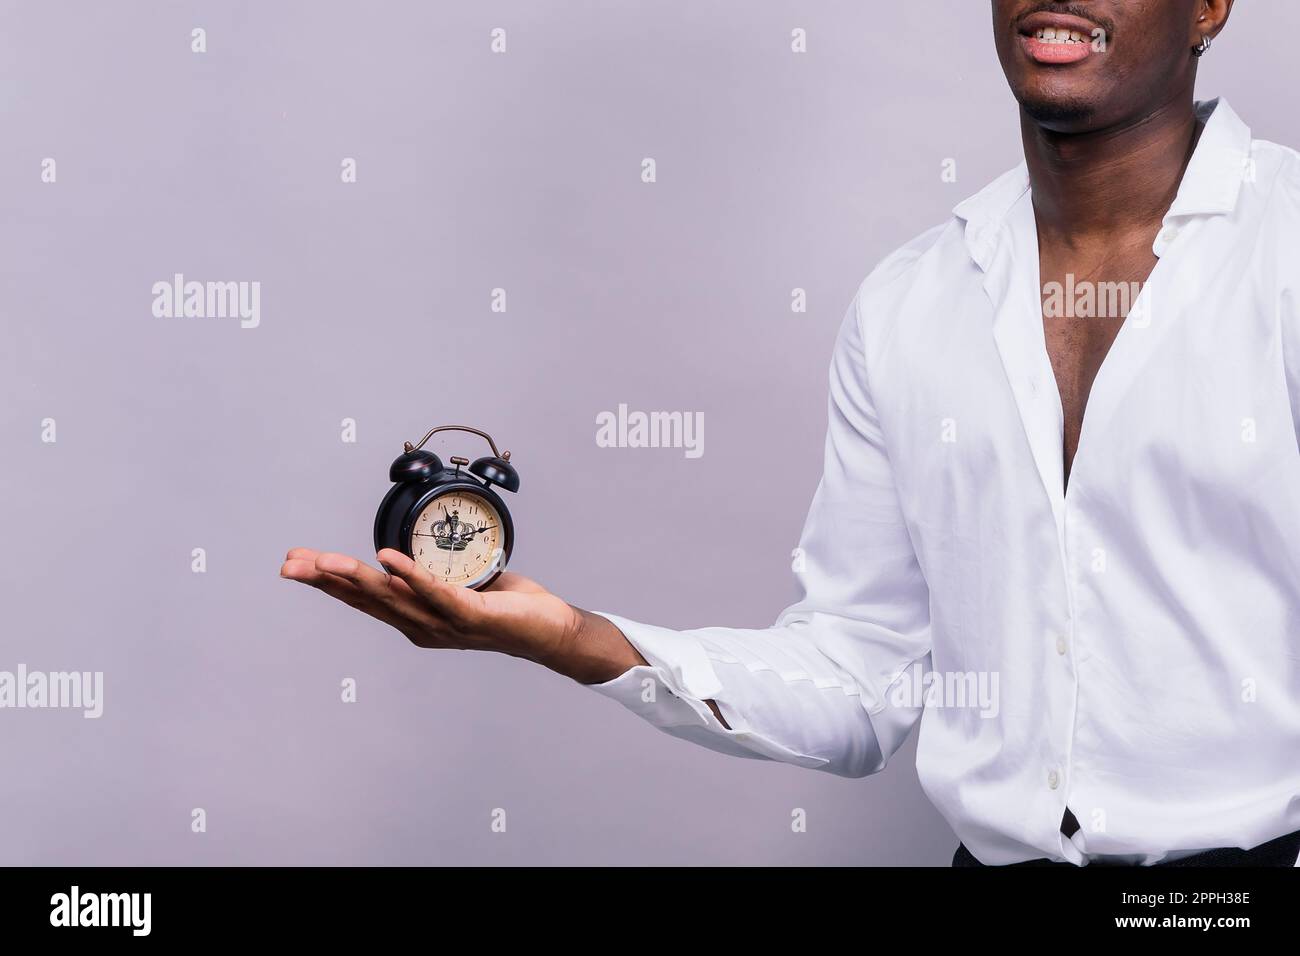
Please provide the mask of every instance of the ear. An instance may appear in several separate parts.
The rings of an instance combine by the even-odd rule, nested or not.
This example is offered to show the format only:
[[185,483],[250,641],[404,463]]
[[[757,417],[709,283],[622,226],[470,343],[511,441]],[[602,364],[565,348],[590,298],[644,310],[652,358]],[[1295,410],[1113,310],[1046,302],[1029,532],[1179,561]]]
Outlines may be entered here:
[[1192,28],[1191,45],[1196,46],[1206,38],[1216,38],[1225,27],[1232,10],[1234,0],[1198,0],[1196,6],[1197,12]]

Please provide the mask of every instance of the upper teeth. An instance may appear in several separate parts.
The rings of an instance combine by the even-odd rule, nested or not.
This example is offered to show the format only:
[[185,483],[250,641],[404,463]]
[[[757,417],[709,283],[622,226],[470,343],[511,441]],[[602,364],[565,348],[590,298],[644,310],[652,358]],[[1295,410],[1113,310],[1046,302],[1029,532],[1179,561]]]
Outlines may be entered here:
[[1089,41],[1080,32],[1061,29],[1047,28],[1038,30],[1036,36],[1039,40],[1050,43],[1084,43]]

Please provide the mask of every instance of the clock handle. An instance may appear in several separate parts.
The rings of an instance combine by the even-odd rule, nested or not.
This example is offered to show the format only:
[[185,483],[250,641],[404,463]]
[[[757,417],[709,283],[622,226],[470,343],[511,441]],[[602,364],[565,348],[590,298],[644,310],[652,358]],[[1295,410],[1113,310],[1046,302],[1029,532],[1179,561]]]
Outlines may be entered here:
[[483,431],[469,426],[457,425],[443,425],[432,429],[417,443],[413,445],[409,442],[404,442],[404,450],[408,452],[421,449],[432,436],[440,431],[456,430],[475,434],[485,439],[492,449],[493,454],[505,461],[510,461],[510,451],[499,451],[490,435]]

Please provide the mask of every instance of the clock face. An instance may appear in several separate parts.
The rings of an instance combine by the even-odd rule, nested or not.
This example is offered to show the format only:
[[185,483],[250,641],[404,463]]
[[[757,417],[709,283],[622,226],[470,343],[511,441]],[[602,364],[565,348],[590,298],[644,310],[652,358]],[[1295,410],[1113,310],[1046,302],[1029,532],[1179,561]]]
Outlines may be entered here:
[[467,490],[451,490],[431,499],[418,515],[411,532],[410,547],[412,557],[435,577],[446,583],[471,587],[500,570],[504,562],[504,541],[503,522],[497,509],[484,497]]

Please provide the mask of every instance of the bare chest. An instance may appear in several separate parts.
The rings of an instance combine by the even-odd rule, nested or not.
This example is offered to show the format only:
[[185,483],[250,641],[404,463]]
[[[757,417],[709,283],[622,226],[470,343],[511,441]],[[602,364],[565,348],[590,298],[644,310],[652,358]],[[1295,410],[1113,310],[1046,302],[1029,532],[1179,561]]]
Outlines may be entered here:
[[1140,246],[1092,261],[1044,250],[1040,255],[1040,275],[1042,282],[1042,316],[1045,344],[1059,393],[1063,417],[1063,463],[1067,480],[1079,443],[1088,400],[1095,380],[1133,304],[1157,262],[1149,246]]

